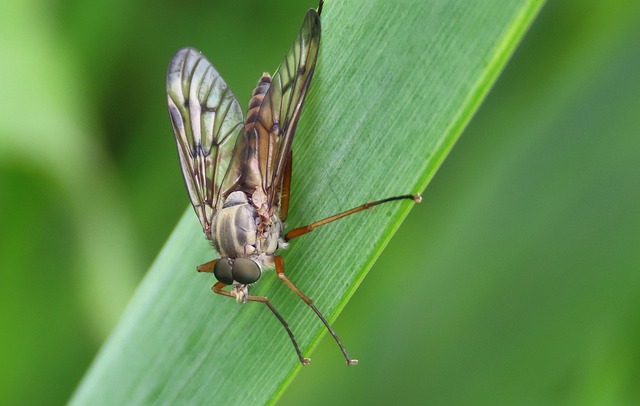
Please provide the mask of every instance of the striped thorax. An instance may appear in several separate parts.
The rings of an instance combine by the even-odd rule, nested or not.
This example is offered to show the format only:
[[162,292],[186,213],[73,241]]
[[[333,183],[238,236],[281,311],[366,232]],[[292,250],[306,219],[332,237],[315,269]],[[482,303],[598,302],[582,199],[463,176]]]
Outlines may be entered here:
[[221,257],[228,258],[244,257],[253,259],[261,265],[269,267],[270,263],[262,264],[264,256],[271,256],[279,248],[283,248],[284,242],[281,236],[283,225],[279,218],[273,214],[269,219],[259,215],[259,211],[249,200],[245,192],[235,191],[228,196],[222,208],[212,219],[212,244]]

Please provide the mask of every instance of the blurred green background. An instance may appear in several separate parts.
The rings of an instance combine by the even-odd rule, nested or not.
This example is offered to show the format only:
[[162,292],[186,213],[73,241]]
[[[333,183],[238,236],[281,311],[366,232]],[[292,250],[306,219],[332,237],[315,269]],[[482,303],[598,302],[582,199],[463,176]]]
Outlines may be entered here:
[[[281,400],[281,404],[374,403],[495,404],[632,404],[640,403],[640,215],[640,74],[640,4],[632,1],[593,2],[550,0],[469,127],[425,193],[423,205],[414,209],[334,326],[362,365],[344,369],[332,342],[326,337],[313,355],[314,363],[299,373]],[[225,56],[214,61],[243,106],[264,67],[276,67],[299,26],[280,22],[297,20],[315,1],[68,2],[53,3],[33,0],[4,5],[0,18],[0,224],[1,404],[60,404],[67,400],[135,288],[187,205],[165,107],[164,70],[174,50],[187,44]],[[413,269],[411,280],[398,280],[395,269]],[[265,46],[246,46],[259,37]]]

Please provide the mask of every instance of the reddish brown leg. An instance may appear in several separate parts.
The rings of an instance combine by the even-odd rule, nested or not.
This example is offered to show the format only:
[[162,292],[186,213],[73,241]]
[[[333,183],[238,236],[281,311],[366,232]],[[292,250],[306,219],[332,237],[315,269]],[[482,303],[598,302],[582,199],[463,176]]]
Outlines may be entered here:
[[215,264],[218,260],[217,258],[206,263],[197,266],[197,272],[213,273],[213,269]]
[[316,228],[347,216],[370,208],[374,206],[393,201],[399,200],[410,199],[417,203],[420,203],[422,199],[418,193],[417,195],[404,195],[392,197],[372,202],[366,203],[346,211],[312,223],[308,225],[291,230],[284,237],[286,241],[303,235],[312,231]]
[[303,293],[288,279],[284,273],[284,263],[282,257],[276,255],[275,259],[276,271],[279,278],[293,291],[309,306],[310,306],[326,327],[337,343],[345,358],[348,365],[357,365],[358,360],[350,358],[340,339],[327,321],[321,313],[313,303],[312,300]]
[[[303,357],[293,334],[287,323],[272,304],[267,297],[248,295],[245,300],[265,303],[282,324],[287,332],[290,338],[301,363],[303,366],[309,364],[311,360]],[[226,286],[223,282],[218,282],[211,288],[214,293],[229,297],[236,299],[235,295],[228,291],[222,290]]]
[[289,156],[285,165],[285,169],[284,174],[280,196],[280,219],[284,222],[288,215],[290,192],[290,186],[292,171],[292,154],[293,153],[289,152]]

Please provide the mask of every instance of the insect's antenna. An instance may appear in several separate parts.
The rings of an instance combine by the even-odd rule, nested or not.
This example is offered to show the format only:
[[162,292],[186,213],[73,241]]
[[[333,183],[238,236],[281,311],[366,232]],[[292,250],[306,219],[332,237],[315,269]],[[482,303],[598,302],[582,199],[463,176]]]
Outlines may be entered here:
[[317,8],[317,13],[320,17],[323,8],[324,0],[320,0],[319,3],[318,7]]
[[340,219],[347,216],[370,208],[382,204],[398,200],[410,199],[419,204],[422,200],[421,195],[417,194],[415,195],[406,195],[396,196],[372,202],[366,203],[346,211],[298,228],[292,230],[287,233],[284,238],[287,241],[303,235],[312,231],[316,228],[326,224]]
[[338,345],[345,358],[348,365],[354,365],[358,364],[358,359],[351,359],[341,341],[326,319],[313,303],[314,302],[303,293],[288,279],[284,273],[284,263],[282,257],[276,255],[275,262],[276,270],[278,277],[308,305],[313,310],[323,323]]

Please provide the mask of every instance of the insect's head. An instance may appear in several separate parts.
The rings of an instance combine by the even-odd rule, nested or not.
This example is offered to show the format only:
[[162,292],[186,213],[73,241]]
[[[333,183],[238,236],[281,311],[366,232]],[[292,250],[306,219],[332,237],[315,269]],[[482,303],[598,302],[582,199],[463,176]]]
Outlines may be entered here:
[[230,285],[236,282],[245,285],[253,284],[260,278],[261,274],[259,265],[253,260],[246,258],[220,258],[214,266],[214,275],[217,280],[225,284]]

